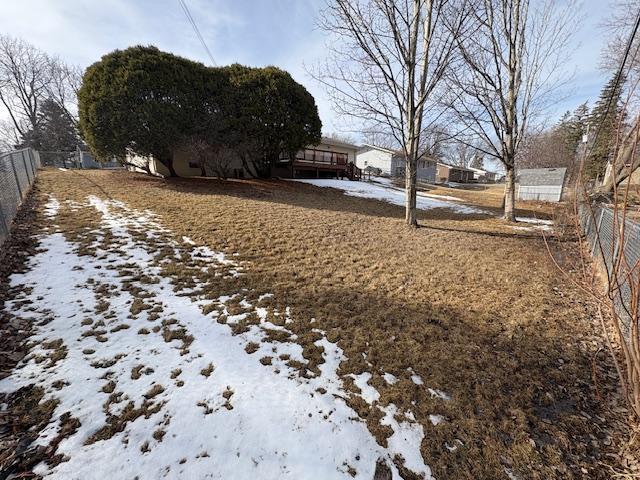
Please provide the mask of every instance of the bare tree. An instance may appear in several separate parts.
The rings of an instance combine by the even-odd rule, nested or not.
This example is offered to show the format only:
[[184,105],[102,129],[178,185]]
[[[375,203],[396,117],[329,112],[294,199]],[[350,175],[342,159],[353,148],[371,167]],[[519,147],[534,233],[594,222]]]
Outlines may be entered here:
[[78,121],[77,94],[82,83],[83,69],[77,66],[68,64],[56,57],[50,59],[50,81],[47,88],[48,96],[62,108],[69,119],[73,122],[74,126],[78,129]]
[[461,28],[465,9],[453,8],[454,0],[409,0],[400,2],[393,0],[329,0],[319,25],[332,35],[334,41],[328,46],[330,52],[326,62],[311,75],[327,86],[337,112],[348,115],[364,124],[364,130],[387,131],[401,148],[406,159],[406,224],[417,227],[416,210],[416,185],[417,161],[421,154],[422,136],[425,129],[439,118],[436,99],[437,89],[452,59],[455,48],[455,38]]
[[565,79],[563,64],[568,51],[568,43],[574,29],[570,28],[575,15],[575,4],[561,3],[554,0],[544,0],[530,4],[530,0],[474,0],[467,5],[472,20],[466,23],[464,34],[456,37],[462,60],[460,67],[449,78],[454,91],[449,103],[462,125],[483,144],[479,148],[484,154],[500,161],[505,169],[505,186],[504,219],[515,222],[515,160],[528,127],[554,100],[553,96]]
[[49,56],[45,52],[22,40],[5,35],[0,35],[0,103],[6,110],[15,133],[11,136],[23,139],[28,136],[37,137],[40,126],[40,106],[46,99],[51,99],[61,107],[77,129],[77,90],[81,84],[82,72],[78,67],[68,65],[58,58]]
[[343,142],[350,144],[355,145],[358,143],[356,139],[353,135],[346,133],[331,132],[323,136],[327,136],[326,137]]
[[237,152],[231,148],[221,144],[212,144],[205,139],[199,136],[194,136],[186,139],[183,147],[186,153],[198,164],[201,171],[201,176],[206,177],[211,171],[218,179],[225,179],[229,177],[232,163],[238,156]]
[[464,141],[455,138],[447,143],[447,153],[453,164],[465,168],[469,167],[473,159],[477,155],[477,150],[473,139],[465,139]]
[[372,128],[366,128],[362,133],[363,139],[366,144],[373,145],[393,150],[397,149],[398,145],[395,139],[388,131],[388,129]]
[[14,150],[20,142],[20,138],[18,138],[16,134],[17,132],[12,122],[8,120],[0,120],[0,152],[4,152]]
[[48,89],[50,81],[50,62],[47,55],[24,41],[7,36],[1,34],[0,39],[0,101],[5,108],[18,134],[22,137],[30,130],[37,131],[38,127],[38,108],[40,104],[48,95]]

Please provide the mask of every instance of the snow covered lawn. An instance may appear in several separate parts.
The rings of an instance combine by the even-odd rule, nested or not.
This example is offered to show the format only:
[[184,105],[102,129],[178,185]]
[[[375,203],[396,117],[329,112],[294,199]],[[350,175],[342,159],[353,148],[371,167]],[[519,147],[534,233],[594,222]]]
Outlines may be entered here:
[[[410,470],[420,478],[432,478],[420,452],[425,433],[411,411],[400,410],[393,404],[382,406],[381,424],[393,432],[382,447],[348,402],[359,399],[375,406],[381,394],[369,382],[371,372],[351,376],[360,394],[347,390],[337,372],[345,353],[319,329],[312,330],[323,359],[317,369],[310,368],[295,335],[287,327],[290,312],[269,309],[271,294],[254,295],[251,291],[219,294],[249,267],[165,229],[151,213],[134,210],[123,203],[90,196],[83,205],[51,198],[43,210],[49,224],[40,239],[40,252],[31,259],[27,272],[12,275],[11,284],[22,292],[5,306],[14,315],[33,320],[34,328],[30,353],[11,376],[0,382],[0,391],[11,392],[33,383],[45,390],[45,399],[57,402],[52,418],[37,440],[38,445],[56,445],[59,462],[39,463],[35,472],[49,479],[129,479],[188,478],[253,479],[258,478],[325,479],[352,478],[373,479],[377,463],[383,463],[399,479],[399,468]],[[55,225],[63,208],[70,214],[93,211],[98,223],[78,237],[68,236]],[[420,377],[408,371],[416,387],[427,389]],[[443,402],[451,398],[444,392],[428,389]],[[432,414],[433,426],[447,420],[436,412]],[[398,379],[389,373],[385,378],[390,385]],[[461,443],[452,437],[451,446]]]
[[[405,194],[404,190],[393,186],[390,182],[380,182],[378,178],[375,182],[341,180],[333,179],[297,179],[293,181],[310,184],[320,187],[327,187],[341,190],[347,195],[364,198],[374,199],[390,203],[401,206],[405,206]],[[428,210],[438,208],[445,208],[461,214],[487,214],[487,212],[481,209],[467,205],[459,204],[447,200],[459,201],[459,199],[452,197],[443,198],[442,196],[419,192],[417,196],[417,208],[423,210]]]

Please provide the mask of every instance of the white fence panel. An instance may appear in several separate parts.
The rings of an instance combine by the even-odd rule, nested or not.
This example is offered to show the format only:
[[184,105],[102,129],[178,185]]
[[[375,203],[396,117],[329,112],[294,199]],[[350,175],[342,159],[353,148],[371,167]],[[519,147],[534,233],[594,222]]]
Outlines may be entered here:
[[518,200],[528,200],[552,202],[559,202],[561,197],[562,190],[562,186],[528,186],[520,185],[518,188]]

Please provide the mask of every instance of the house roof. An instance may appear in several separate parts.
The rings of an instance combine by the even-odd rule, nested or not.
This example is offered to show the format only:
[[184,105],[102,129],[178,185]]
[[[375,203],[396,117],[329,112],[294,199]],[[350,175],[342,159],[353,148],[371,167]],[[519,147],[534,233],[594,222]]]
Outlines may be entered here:
[[486,174],[493,175],[497,175],[497,173],[495,172],[483,169],[480,169],[472,167],[468,167],[468,169],[473,171],[482,175],[488,175]]
[[323,136],[320,143],[323,144],[343,147],[358,150],[360,147],[356,145],[337,139],[329,137],[325,137]]
[[447,168],[456,169],[460,170],[473,172],[474,170],[469,168],[453,165],[448,164],[443,162],[437,162],[438,167],[439,166],[442,166]]
[[528,186],[554,186],[563,185],[566,171],[566,168],[562,167],[563,168],[549,168],[527,169],[519,170],[517,176],[517,184]]
[[364,144],[358,149],[361,150],[370,150],[372,149],[377,150],[394,155],[403,155],[402,151],[398,150],[391,149],[383,147],[370,144]]

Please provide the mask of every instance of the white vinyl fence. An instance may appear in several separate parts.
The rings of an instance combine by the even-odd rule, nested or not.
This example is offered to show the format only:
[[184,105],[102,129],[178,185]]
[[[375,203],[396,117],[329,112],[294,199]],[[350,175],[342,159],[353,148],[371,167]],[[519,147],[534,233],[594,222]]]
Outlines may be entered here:
[[562,194],[562,185],[542,185],[532,186],[518,185],[517,198],[520,200],[527,200],[551,202],[559,202]]
[[31,148],[24,149],[0,154],[0,244],[1,246],[9,235],[12,222],[22,202],[26,197],[37,175],[37,169],[41,166],[39,153]]

